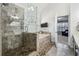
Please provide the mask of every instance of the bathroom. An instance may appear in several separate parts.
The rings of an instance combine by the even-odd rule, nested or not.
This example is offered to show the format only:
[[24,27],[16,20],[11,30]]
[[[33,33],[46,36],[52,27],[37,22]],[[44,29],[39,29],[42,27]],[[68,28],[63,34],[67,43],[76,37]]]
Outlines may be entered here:
[[[5,56],[47,56],[45,55],[49,56],[53,56],[66,55],[74,55],[74,51],[73,50],[74,48],[72,42],[73,41],[72,38],[72,32],[75,37],[77,37],[74,34],[75,26],[77,25],[73,25],[73,23],[75,24],[79,21],[74,22],[72,21],[75,21],[76,17],[76,16],[73,15],[77,12],[74,11],[76,7],[74,7],[79,5],[75,4],[61,3],[49,3],[51,4],[47,3],[0,3],[0,48],[1,46],[0,51],[0,55]],[[59,17],[60,16],[69,16],[68,21],[69,19],[69,33],[68,31],[69,36],[68,36],[66,45],[62,44],[58,44],[57,29],[57,17]],[[72,49],[71,51],[69,48],[70,46]],[[65,51],[67,50],[64,48],[68,48],[69,50]],[[72,25],[74,26],[71,26]],[[61,53],[62,52],[64,53]]]

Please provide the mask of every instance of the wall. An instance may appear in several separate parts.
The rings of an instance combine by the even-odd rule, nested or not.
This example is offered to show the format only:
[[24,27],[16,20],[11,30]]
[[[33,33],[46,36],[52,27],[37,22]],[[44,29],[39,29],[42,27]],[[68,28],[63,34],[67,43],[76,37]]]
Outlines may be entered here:
[[72,48],[72,41],[74,41],[70,38],[72,38],[72,35],[76,35],[78,33],[76,29],[76,26],[79,21],[79,4],[77,2],[76,4],[74,3],[72,4],[70,4],[70,37],[69,44]]
[[1,33],[1,3],[0,6],[0,56],[2,52],[2,44]]
[[79,21],[79,4],[78,3],[76,4],[71,4],[71,10],[70,8],[71,13],[70,17],[71,15],[71,32],[73,35],[76,30],[77,21],[78,23]]

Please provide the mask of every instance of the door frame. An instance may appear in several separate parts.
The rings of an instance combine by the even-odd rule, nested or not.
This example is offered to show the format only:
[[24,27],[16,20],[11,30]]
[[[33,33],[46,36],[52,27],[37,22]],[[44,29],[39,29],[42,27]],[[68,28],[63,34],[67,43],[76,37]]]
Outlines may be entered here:
[[[58,38],[57,29],[57,18],[59,17],[56,13],[55,18],[55,42],[57,47],[58,42]],[[70,47],[70,42],[69,44],[70,40],[71,34],[70,36],[71,32],[70,34],[70,15],[68,15],[68,26],[69,24],[68,29],[68,44]],[[63,16],[65,16],[64,14]]]
[[57,48],[58,41],[57,30],[57,13],[55,16],[55,42]]

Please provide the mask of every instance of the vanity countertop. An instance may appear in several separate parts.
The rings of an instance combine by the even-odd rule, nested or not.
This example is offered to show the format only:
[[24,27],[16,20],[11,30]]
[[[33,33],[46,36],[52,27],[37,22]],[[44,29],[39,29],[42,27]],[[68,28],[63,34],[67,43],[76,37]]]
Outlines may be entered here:
[[39,38],[40,39],[44,38],[50,35],[49,33],[38,33],[37,35]]

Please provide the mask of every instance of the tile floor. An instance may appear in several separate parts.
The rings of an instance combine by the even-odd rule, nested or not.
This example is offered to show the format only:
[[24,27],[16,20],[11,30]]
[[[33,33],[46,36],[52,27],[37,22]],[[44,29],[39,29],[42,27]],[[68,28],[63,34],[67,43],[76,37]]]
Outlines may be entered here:
[[69,48],[68,46],[64,44],[58,43],[58,47],[56,48],[54,45],[46,54],[46,56],[74,56],[74,54],[73,49]]
[[[56,48],[54,44],[51,49],[44,55],[46,56],[74,56],[74,53],[73,49],[68,46],[67,42],[67,40],[68,42],[67,37],[63,36],[59,36],[59,41],[57,45],[57,46]],[[39,56],[39,54],[38,53],[34,51],[33,53],[29,54],[29,56]]]
[[[52,47],[46,54],[46,56],[74,56],[74,52],[72,48],[69,48],[68,44],[67,43],[68,39],[67,41],[68,38],[64,36],[59,35],[58,39],[59,37],[59,43],[58,41],[57,47],[53,46]],[[64,39],[64,40],[63,41],[63,39]]]

